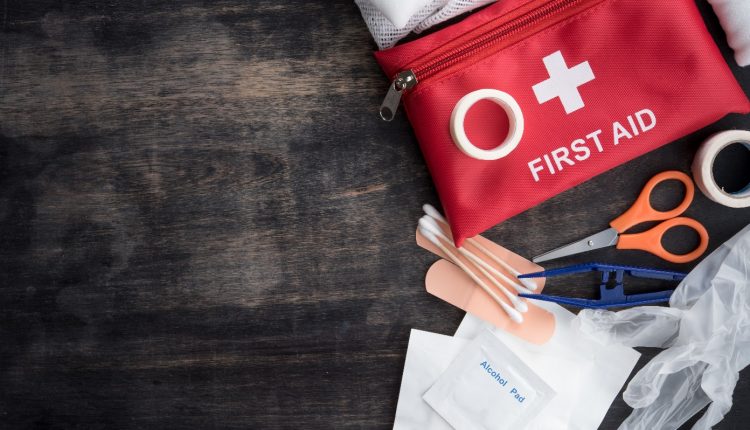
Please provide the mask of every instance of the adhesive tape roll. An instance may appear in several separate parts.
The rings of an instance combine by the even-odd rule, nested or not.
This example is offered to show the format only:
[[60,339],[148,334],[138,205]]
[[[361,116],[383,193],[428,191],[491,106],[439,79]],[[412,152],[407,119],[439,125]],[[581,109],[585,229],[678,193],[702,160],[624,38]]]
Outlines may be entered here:
[[717,155],[725,148],[733,144],[744,144],[750,151],[750,131],[740,130],[731,130],[716,134],[711,137],[702,145],[697,154],[692,167],[694,177],[699,188],[704,194],[712,200],[727,207],[736,208],[750,207],[750,184],[740,191],[733,193],[727,192],[718,185],[713,174],[714,165]]
[[[450,124],[451,134],[456,145],[463,153],[473,158],[481,160],[496,160],[504,157],[511,153],[519,144],[524,131],[524,118],[520,107],[516,101],[510,94],[494,89],[480,89],[466,95],[458,101],[452,113]],[[467,137],[464,127],[465,117],[470,108],[480,100],[490,100],[502,107],[508,115],[509,123],[509,129],[508,134],[504,141],[497,147],[489,150],[483,150],[473,145]]]

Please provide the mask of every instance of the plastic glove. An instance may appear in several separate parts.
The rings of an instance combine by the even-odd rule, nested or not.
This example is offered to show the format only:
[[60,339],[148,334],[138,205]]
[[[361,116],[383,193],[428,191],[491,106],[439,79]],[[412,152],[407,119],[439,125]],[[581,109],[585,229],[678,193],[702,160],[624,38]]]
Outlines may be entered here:
[[634,410],[619,429],[676,429],[709,403],[709,408],[692,429],[709,429],[722,420],[732,406],[732,395],[741,370],[750,363],[750,226],[748,226],[705,259],[681,282],[670,299],[670,307],[638,307],[615,313],[601,310],[583,310],[574,322],[580,329],[606,343],[667,348],[639,371],[631,381],[623,395],[624,399]]

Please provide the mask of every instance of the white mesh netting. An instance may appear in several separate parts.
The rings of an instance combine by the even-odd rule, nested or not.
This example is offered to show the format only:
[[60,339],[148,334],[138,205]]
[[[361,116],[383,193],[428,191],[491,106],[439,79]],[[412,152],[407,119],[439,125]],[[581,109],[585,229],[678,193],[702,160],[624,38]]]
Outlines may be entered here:
[[497,0],[431,0],[414,14],[409,19],[405,26],[398,28],[382,13],[380,9],[372,4],[370,0],[355,0],[376,43],[381,50],[392,47],[401,39],[413,31],[419,33],[437,24],[486,4],[491,3]]
[[736,60],[740,66],[746,66],[750,65],[750,1],[746,0],[709,0],[725,31],[727,36],[729,45],[734,49]]

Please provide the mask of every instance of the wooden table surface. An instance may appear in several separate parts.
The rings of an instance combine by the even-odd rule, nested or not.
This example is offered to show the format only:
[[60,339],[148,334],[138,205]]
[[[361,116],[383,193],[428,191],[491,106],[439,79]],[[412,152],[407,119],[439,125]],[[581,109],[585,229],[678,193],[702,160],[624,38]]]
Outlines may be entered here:
[[[422,202],[439,202],[408,122],[402,113],[390,124],[376,116],[387,82],[372,57],[374,44],[353,1],[124,1],[2,0],[0,8],[0,428],[62,429],[163,428],[354,429],[389,428],[393,421],[410,328],[452,334],[463,313],[424,292],[423,276],[435,257],[414,245],[414,232]],[[669,168],[687,171],[697,147],[710,133],[732,127],[750,128],[750,117],[730,116],[717,124],[596,178],[490,230],[487,236],[528,257],[601,228],[629,204],[649,176]],[[750,210],[729,210],[698,195],[688,214],[702,220],[712,235],[711,250],[750,222]],[[750,415],[750,373],[744,372],[734,393],[735,406],[718,429],[746,428]],[[750,91],[750,71],[737,68],[709,4],[699,1],[708,25],[746,91]],[[660,262],[642,253],[605,251],[596,259],[660,266]],[[631,411],[618,397],[601,427],[613,430]],[[592,286],[583,283],[569,294],[592,297]],[[639,367],[657,351],[646,350]]]

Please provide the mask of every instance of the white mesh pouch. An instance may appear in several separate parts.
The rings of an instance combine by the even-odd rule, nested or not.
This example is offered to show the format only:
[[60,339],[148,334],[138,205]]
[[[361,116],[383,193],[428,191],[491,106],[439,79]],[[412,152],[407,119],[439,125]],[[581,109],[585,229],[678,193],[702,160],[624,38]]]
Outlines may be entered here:
[[[392,47],[401,39],[413,31],[418,33],[449,19],[497,0],[430,0],[420,9],[410,17],[404,26],[400,28],[393,24],[380,9],[369,0],[355,0],[376,43],[381,50]],[[403,22],[403,17],[393,18],[399,23]],[[382,8],[386,2],[381,0],[378,3]],[[392,9],[387,9],[388,14],[393,16]],[[400,0],[391,0],[391,3],[399,3]]]
[[414,32],[419,33],[433,26],[474,9],[493,2],[497,0],[452,0],[447,2],[444,6],[422,21],[415,27]]
[[382,13],[395,27],[399,29],[403,28],[407,25],[410,18],[430,3],[433,0],[369,0],[369,3]]

